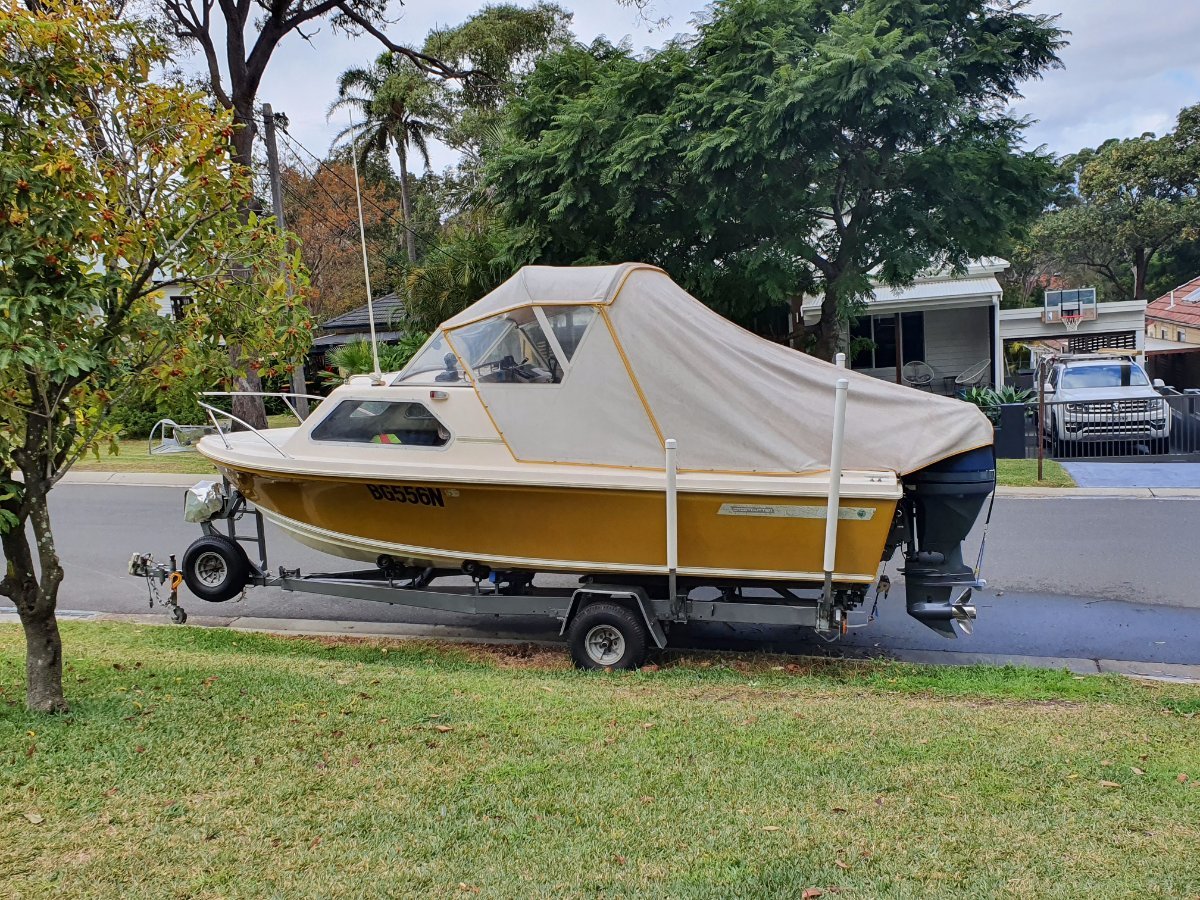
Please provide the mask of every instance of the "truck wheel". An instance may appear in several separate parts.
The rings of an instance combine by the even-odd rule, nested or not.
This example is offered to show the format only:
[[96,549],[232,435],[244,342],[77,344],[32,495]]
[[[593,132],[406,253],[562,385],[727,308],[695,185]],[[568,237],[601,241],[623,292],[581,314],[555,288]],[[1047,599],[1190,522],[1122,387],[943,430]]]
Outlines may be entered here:
[[233,540],[222,535],[203,535],[191,544],[183,556],[182,569],[183,578],[190,591],[199,598],[211,602],[223,602],[240,594],[250,579],[250,566],[244,550]]
[[578,668],[594,670],[615,669],[631,670],[639,667],[645,659],[648,635],[646,625],[637,614],[625,607],[609,602],[596,602],[585,607],[576,615],[568,631],[568,642],[573,662]]

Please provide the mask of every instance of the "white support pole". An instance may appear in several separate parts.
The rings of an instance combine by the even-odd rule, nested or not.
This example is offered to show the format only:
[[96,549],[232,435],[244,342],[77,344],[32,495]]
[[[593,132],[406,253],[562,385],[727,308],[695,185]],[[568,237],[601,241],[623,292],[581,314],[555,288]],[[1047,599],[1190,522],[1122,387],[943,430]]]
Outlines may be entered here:
[[668,438],[665,443],[666,507],[666,550],[670,601],[673,606],[676,601],[676,585],[678,562],[678,526],[676,440]]
[[849,380],[844,378],[839,378],[836,383],[830,471],[830,481],[827,508],[823,566],[825,577],[826,600],[831,600],[832,581],[835,565],[840,503],[840,488],[842,473],[842,458]]
[[846,368],[846,355],[844,352],[840,352],[835,355],[835,364],[840,368]]

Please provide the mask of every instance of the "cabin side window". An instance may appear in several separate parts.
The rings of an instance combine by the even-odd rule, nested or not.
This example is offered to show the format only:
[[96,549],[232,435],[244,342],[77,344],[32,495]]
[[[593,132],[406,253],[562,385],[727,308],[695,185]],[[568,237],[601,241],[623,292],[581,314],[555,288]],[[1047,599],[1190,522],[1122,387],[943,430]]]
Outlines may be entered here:
[[544,316],[545,322],[558,345],[557,349],[561,350],[566,362],[571,361],[585,334],[597,315],[594,307],[588,306],[539,307],[539,312]]
[[325,419],[315,426],[311,434],[312,440],[373,444],[436,447],[445,446],[450,440],[450,433],[425,406],[419,403],[372,400],[344,400]]

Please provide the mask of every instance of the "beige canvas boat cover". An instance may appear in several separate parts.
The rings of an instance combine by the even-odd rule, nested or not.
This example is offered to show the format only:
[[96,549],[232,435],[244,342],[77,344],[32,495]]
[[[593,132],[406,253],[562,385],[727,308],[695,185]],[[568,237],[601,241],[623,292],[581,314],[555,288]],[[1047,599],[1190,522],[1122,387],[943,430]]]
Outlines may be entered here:
[[844,452],[844,468],[909,473],[953,455],[993,443],[993,426],[975,406],[849,371],[761,338],[724,319],[684,291],[658,268],[630,263],[603,267],[528,267],[442,326],[454,343],[456,330],[524,307],[591,306],[599,309],[575,351],[560,384],[476,383],[475,387],[515,456],[522,460],[662,468],[664,438],[677,439],[679,464],[682,469],[739,472],[801,473],[828,470],[836,379],[846,377],[850,382]]

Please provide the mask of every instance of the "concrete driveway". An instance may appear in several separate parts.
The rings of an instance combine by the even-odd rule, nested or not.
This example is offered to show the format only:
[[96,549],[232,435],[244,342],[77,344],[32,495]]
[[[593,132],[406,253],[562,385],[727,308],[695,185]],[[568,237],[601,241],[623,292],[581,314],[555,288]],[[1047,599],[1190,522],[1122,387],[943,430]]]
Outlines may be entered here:
[[1164,462],[1081,462],[1066,461],[1062,463],[1080,488],[1200,488],[1200,463]]

